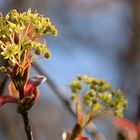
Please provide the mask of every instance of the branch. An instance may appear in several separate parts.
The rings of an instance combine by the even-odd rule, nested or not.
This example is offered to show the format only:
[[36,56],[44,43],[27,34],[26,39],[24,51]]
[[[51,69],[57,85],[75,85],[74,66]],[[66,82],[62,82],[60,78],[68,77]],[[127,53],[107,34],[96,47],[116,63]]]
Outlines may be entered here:
[[28,117],[28,112],[23,113],[21,114],[23,118],[25,130],[27,135],[28,140],[33,140],[33,136],[32,133],[31,128]]

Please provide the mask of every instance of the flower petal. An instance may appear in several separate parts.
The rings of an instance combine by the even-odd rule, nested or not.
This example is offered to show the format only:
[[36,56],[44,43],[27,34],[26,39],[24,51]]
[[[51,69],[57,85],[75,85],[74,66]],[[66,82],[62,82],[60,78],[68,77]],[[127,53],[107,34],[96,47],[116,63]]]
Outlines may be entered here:
[[17,98],[10,96],[0,96],[0,107],[5,104],[7,103],[14,102],[12,103],[17,103]]

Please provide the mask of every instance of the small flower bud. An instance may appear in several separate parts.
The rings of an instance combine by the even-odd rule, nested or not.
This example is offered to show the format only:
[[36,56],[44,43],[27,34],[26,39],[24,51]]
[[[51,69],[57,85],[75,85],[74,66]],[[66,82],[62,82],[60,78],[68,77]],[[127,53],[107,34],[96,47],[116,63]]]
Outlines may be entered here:
[[42,51],[41,50],[40,48],[36,48],[35,50],[35,54],[38,55],[40,55]]
[[77,79],[81,81],[82,79],[82,75],[78,75],[77,78]]
[[114,114],[114,115],[119,117],[123,117],[123,111],[120,109],[119,109],[115,111]]
[[58,31],[56,29],[52,29],[51,32],[53,36],[57,36],[58,35]]
[[96,111],[100,110],[102,107],[102,105],[98,103],[97,103],[93,105],[93,110]]
[[104,80],[100,80],[99,83],[100,87],[101,86],[106,84],[106,81]]
[[123,105],[124,108],[127,108],[128,106],[128,102],[126,100]]
[[51,53],[49,52],[47,52],[44,54],[45,58],[49,59],[51,57]]
[[109,104],[110,107],[113,108],[116,106],[115,102],[111,101]]
[[92,88],[91,90],[89,90],[87,94],[91,97],[94,97],[95,92]]
[[101,96],[105,103],[106,102],[107,103],[111,101],[112,97],[112,95],[107,93],[103,93],[102,96]]
[[76,100],[76,96],[77,96],[74,92],[71,96],[71,100],[74,101]]

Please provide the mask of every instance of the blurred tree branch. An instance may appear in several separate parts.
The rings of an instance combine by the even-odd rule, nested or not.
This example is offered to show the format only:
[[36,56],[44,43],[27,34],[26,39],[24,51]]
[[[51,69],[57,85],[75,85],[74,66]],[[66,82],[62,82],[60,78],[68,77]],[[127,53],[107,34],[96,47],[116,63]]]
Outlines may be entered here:
[[[131,73],[134,77],[134,78],[136,77],[134,84],[139,84],[140,79],[139,72],[140,68],[139,67],[135,67],[135,65],[140,59],[140,0],[132,0],[134,1],[130,1],[130,3],[132,7],[132,17],[133,15],[132,20],[133,20],[132,23],[133,23],[132,26],[132,36],[130,44],[129,49],[126,56],[126,62],[130,68],[131,69],[133,70],[134,69],[134,73],[132,70],[132,73]],[[137,123],[140,121],[140,95],[138,92],[138,99],[137,97],[138,101],[138,106],[136,119]],[[138,86],[139,88],[139,85]]]
[[126,61],[129,63],[134,63],[139,59],[140,55],[140,1],[138,0],[132,0],[134,1],[130,1],[130,4],[132,8],[132,22],[131,26],[132,30],[132,36],[130,41],[130,45],[127,53],[126,54]]
[[26,8],[26,3],[28,3],[24,0],[13,0],[11,4],[10,2],[10,10],[12,6],[13,9],[16,9],[18,12],[20,10],[21,11]]
[[140,59],[140,1],[138,0],[132,0],[134,1],[129,1],[131,8],[132,13],[131,20],[130,24],[128,28],[132,29],[131,30],[131,35],[128,48],[125,53],[122,54],[122,78],[121,82],[122,88],[126,90],[127,88],[129,91],[130,92],[134,92],[134,93],[138,92],[140,86],[139,85],[140,80],[139,71],[140,70],[139,63],[138,63]]
[[127,90],[126,89],[130,92],[132,92],[131,96],[136,96],[136,98],[138,102],[138,107],[136,111],[136,125],[139,121],[140,123],[140,93],[138,93],[140,88],[139,81],[140,83],[140,73],[139,75],[140,67],[139,63],[140,59],[140,0],[131,0],[127,1],[129,2],[131,9],[132,14],[130,27],[129,27],[131,30],[131,36],[129,44],[128,49],[125,54],[122,55],[123,65],[123,69],[122,84],[121,82],[123,89]]

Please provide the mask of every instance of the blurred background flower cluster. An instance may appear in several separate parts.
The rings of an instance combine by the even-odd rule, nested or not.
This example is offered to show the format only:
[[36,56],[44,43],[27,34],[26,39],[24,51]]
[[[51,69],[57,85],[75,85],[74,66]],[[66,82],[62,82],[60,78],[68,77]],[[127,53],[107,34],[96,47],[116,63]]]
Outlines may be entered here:
[[[99,79],[105,79],[115,87],[117,88],[121,88],[127,97],[129,102],[129,106],[125,113],[125,117],[126,117],[134,122],[140,121],[140,77],[139,73],[140,69],[140,0],[124,0],[126,1],[118,0],[27,0],[0,0],[0,12],[5,14],[12,9],[17,9],[20,13],[30,8],[34,11],[36,10],[40,13],[50,18],[59,31],[59,34],[57,38],[46,37],[47,45],[52,53],[52,58],[49,60],[40,60],[32,67],[31,75],[42,74],[47,75],[48,79],[47,83],[41,86],[41,95],[40,100],[33,108],[30,113],[30,117],[33,127],[33,132],[35,135],[35,139],[42,140],[61,140],[61,130],[71,130],[73,126],[75,119],[73,115],[69,110],[67,104],[66,99],[69,100],[70,92],[68,86],[71,80],[75,78],[77,74],[87,74],[95,77]],[[7,105],[0,110],[0,140],[26,140],[22,120],[16,112],[16,106],[13,105],[9,106]],[[116,135],[117,129],[111,122],[113,117],[106,117],[105,119],[95,122],[97,130],[103,135],[103,139],[108,140],[116,140]],[[7,88],[9,81],[7,77],[0,75],[0,87],[1,91],[0,94],[7,93],[8,95],[8,88]]]

